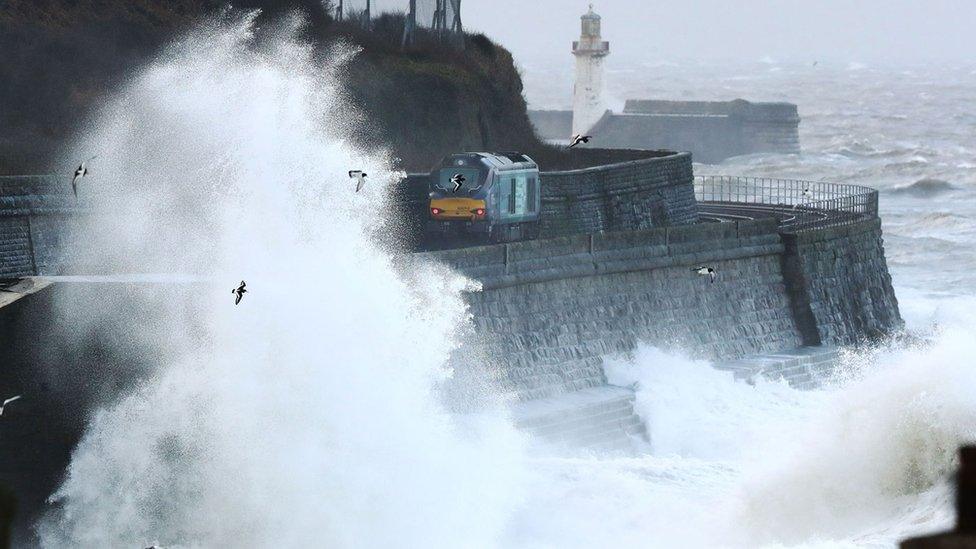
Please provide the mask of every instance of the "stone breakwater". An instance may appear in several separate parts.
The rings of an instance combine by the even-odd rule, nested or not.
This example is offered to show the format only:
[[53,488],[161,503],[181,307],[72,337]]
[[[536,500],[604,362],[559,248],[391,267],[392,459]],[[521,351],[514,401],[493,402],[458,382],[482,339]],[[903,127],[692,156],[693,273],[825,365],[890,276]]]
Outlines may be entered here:
[[[800,119],[796,105],[787,103],[755,103],[741,100],[719,102],[648,100],[627,100],[622,113],[606,112],[588,132],[600,137],[600,147],[630,149],[666,149],[690,152],[699,162],[716,163],[730,157],[759,153],[795,154],[800,152],[799,127]],[[537,134],[545,140],[564,141],[572,134],[572,110],[529,110],[528,114]]]
[[[800,152],[798,128],[800,121],[797,104],[754,102],[739,99],[722,102],[649,100],[626,100],[623,114],[640,115],[665,121],[672,134],[682,132],[682,142],[689,147],[671,146],[679,150],[694,150],[711,138],[725,139],[714,143],[714,148],[703,151],[695,156],[703,161],[718,160],[737,155],[770,152],[795,154]],[[701,123],[700,130],[704,134],[695,134],[692,124],[687,125],[689,120],[696,118]]]
[[[603,356],[632,353],[641,342],[713,360],[714,364],[749,382],[758,376],[785,381],[797,388],[814,388],[830,374],[839,357],[835,345],[855,344],[892,333],[903,326],[885,260],[879,218],[867,216],[848,225],[785,232],[775,219],[702,224],[576,236],[421,254],[415,258],[442,262],[481,282],[481,290],[465,294],[479,338],[469,343],[490,359],[497,380],[519,402],[512,407],[518,426],[558,446],[625,450],[647,435],[633,411],[633,391],[608,385],[603,369]],[[691,271],[697,265],[710,265],[719,272],[714,284]]]
[[[899,329],[901,322],[884,259],[879,222],[870,219],[851,226],[810,231],[795,235],[780,235],[776,220],[768,219],[586,235],[420,254],[417,259],[441,261],[481,282],[482,290],[466,294],[472,317],[488,353],[505,374],[510,388],[522,401],[603,385],[602,356],[632,351],[639,342],[684,350],[700,357],[721,360],[791,349],[806,344],[853,343]],[[715,283],[690,271],[702,263],[714,267],[718,273]]]

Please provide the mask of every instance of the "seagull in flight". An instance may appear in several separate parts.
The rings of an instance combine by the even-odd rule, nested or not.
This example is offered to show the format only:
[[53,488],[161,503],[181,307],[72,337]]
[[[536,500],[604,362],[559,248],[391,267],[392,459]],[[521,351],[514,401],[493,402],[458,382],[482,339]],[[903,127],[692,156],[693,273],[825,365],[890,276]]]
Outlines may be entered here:
[[348,173],[350,179],[357,179],[356,190],[357,193],[362,189],[366,182],[367,174],[360,170],[350,170]]
[[236,294],[235,305],[238,305],[241,301],[243,297],[243,294],[247,292],[246,288],[245,290],[246,283],[242,280],[240,284],[236,289],[232,289],[232,294]]
[[568,148],[571,148],[582,143],[588,143],[592,136],[588,135],[575,134],[572,138],[571,142]]
[[80,180],[86,176],[89,172],[87,167],[87,163],[98,156],[94,156],[84,161],[76,168],[72,181],[72,188],[75,198],[77,198],[77,187]]
[[701,276],[708,276],[710,279],[710,283],[714,283],[717,274],[715,270],[711,267],[705,266],[700,266],[690,269],[694,272]]
[[10,403],[22,398],[22,395],[17,395],[3,401],[3,402],[0,406],[0,415],[1,417],[6,406]]
[[[801,194],[801,195],[804,199],[808,199],[812,197],[812,191],[808,188],[804,188]],[[803,203],[797,203],[793,205],[792,209],[796,209]]]
[[450,180],[454,187],[451,193],[456,193],[460,188],[466,180],[463,174],[457,173],[452,176]]

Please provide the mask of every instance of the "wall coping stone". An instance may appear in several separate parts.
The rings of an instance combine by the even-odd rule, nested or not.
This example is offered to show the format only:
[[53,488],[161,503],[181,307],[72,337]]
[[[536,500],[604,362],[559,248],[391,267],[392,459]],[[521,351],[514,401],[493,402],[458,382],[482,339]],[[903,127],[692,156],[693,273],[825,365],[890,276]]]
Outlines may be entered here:
[[571,170],[564,170],[540,172],[541,175],[558,175],[556,176],[595,173],[631,166],[635,166],[668,161],[683,157],[691,157],[691,153],[687,152],[675,152],[672,154],[620,162],[616,163],[590,167]]

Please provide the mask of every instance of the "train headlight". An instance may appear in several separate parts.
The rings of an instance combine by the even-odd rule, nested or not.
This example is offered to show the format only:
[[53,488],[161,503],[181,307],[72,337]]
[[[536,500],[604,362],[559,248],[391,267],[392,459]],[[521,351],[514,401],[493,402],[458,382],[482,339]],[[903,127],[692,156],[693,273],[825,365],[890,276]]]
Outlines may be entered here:
[[442,211],[441,209],[434,207],[430,209],[432,215],[439,215]]
[[480,217],[485,215],[486,211],[482,208],[478,208],[472,211],[475,215]]

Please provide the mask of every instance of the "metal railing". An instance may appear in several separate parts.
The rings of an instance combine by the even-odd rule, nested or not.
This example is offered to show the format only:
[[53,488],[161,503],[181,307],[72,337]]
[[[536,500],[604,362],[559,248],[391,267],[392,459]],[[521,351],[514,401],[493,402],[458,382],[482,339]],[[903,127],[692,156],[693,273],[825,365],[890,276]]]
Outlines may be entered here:
[[794,232],[831,226],[852,224],[860,220],[878,216],[878,190],[856,185],[804,180],[716,175],[712,176],[695,176],[695,194],[699,203],[718,203],[748,209],[763,210],[780,218],[781,231]]

